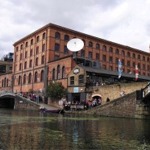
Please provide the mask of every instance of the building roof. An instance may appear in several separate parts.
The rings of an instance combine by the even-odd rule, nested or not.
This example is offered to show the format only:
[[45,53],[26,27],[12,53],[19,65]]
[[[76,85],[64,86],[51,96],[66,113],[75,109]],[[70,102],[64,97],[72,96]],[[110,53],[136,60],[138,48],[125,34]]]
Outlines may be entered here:
[[[88,72],[100,74],[108,77],[108,76],[112,77],[111,76],[117,77],[118,76],[118,72],[116,71],[111,71],[100,68],[98,68],[94,67],[96,68],[90,67],[79,65],[80,67],[84,69],[84,70]],[[122,77],[127,78],[134,79],[135,78],[135,74],[131,73],[133,74],[126,73],[122,73]],[[139,79],[142,80],[146,80],[150,81],[150,77],[139,75]]]

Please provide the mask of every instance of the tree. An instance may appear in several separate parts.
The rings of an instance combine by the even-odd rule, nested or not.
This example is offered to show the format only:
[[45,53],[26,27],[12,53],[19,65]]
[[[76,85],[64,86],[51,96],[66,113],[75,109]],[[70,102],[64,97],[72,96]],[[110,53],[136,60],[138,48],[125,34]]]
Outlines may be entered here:
[[66,95],[67,90],[65,89],[61,83],[57,82],[50,82],[50,83],[47,88],[47,96],[51,98],[52,101],[56,101],[61,99],[64,95]]

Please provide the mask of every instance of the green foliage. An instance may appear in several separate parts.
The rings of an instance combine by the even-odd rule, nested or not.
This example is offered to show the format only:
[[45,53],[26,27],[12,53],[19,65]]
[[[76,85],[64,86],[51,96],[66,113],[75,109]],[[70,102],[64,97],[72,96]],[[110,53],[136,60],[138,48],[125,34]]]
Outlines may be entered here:
[[61,83],[57,82],[50,82],[50,83],[47,88],[47,96],[51,98],[51,100],[56,101],[56,100],[60,100],[65,94],[66,96],[66,90]]

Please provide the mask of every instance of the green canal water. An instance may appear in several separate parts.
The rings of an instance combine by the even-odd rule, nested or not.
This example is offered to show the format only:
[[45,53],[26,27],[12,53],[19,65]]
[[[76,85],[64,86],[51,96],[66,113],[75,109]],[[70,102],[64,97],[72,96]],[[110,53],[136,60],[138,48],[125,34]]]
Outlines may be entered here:
[[58,114],[45,114],[37,112],[29,111],[31,112],[23,111],[16,111],[12,110],[0,109],[0,150],[150,150],[150,120],[127,119],[117,118],[111,118],[84,116],[72,115],[66,114],[62,115]]

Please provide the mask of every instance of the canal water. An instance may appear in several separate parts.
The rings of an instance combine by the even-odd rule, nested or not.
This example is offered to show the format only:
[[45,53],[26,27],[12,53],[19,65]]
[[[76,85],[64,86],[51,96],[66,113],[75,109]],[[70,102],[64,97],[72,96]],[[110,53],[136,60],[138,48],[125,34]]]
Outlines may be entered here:
[[64,114],[65,115],[57,114],[45,114],[37,112],[29,111],[18,111],[12,110],[0,109],[0,150],[150,150],[150,120],[128,119],[116,118],[100,117],[84,116]]

